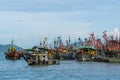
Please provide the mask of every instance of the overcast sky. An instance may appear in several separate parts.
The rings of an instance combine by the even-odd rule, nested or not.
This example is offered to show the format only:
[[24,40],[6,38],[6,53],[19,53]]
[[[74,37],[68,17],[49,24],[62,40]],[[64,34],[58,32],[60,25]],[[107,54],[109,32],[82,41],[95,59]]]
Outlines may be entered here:
[[94,32],[98,38],[99,37],[102,36],[102,32],[105,30],[109,31],[107,32],[111,32],[115,29],[113,28],[118,28],[120,31],[120,0],[0,0],[0,44],[9,44],[12,38],[14,38],[15,42],[15,44],[24,48],[29,48],[35,45],[39,45],[39,42],[43,40],[44,37],[48,37],[48,40],[51,41],[56,37],[58,36],[62,36],[63,40],[67,40],[70,35],[72,40],[73,41],[79,37],[88,37],[90,33]]

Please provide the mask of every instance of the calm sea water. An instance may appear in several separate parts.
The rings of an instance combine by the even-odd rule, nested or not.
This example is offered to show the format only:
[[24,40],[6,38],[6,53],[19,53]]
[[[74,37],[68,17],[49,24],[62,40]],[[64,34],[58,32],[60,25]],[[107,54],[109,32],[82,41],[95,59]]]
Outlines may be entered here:
[[106,63],[89,62],[84,62],[68,61],[70,60],[65,61],[61,61],[61,64],[59,65],[43,66],[45,67],[35,66],[31,66],[27,65],[27,63],[23,60],[11,61],[13,60],[6,60],[3,53],[1,53],[0,56],[0,80],[120,80],[120,64]]

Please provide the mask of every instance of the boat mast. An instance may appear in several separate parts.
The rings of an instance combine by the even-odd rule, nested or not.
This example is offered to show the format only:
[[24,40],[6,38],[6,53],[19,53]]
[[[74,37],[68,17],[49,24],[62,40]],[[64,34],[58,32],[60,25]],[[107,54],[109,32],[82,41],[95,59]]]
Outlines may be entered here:
[[81,38],[80,37],[78,38],[79,46],[83,45]]
[[95,46],[95,38],[94,33],[91,33],[90,36],[92,42],[92,46],[96,47]]
[[108,31],[104,31],[103,33],[103,37],[105,41],[105,52],[107,48],[110,52],[109,39],[108,41],[107,36],[106,32]]
[[119,34],[119,44],[120,42],[120,32]]
[[14,43],[14,39],[12,37],[11,46],[12,48],[15,46],[13,45]]
[[119,50],[120,48],[120,32],[119,34]]
[[47,46],[47,42],[48,38],[46,37],[45,36],[43,43],[43,47],[46,48],[47,48],[48,44]]

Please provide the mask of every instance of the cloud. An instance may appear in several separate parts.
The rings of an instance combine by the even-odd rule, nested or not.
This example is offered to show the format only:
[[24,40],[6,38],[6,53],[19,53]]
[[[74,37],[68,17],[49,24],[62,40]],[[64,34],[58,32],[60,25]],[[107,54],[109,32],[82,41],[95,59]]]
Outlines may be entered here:
[[96,34],[101,35],[104,30],[110,30],[114,29],[114,26],[118,26],[120,25],[119,21],[120,15],[119,17],[120,12],[119,11],[119,7],[120,1],[116,1],[102,0],[104,1],[96,0],[89,0],[91,1],[85,0],[38,0],[18,0],[20,1],[12,0],[4,0],[0,2],[0,42],[6,44],[4,43],[9,43],[9,42],[13,36],[14,37],[17,44],[24,47],[30,47],[36,44],[39,44],[39,41],[43,39],[45,37],[49,37],[48,39],[52,41],[56,36],[63,36],[64,41],[65,40],[70,36],[74,39],[72,41],[78,37],[88,37],[91,32],[95,32]]
[[[2,27],[0,27],[1,33],[0,31],[1,36],[1,40],[3,38],[2,42],[4,43],[9,42],[5,40],[12,39],[9,37],[13,37],[18,41],[20,40],[22,44],[18,43],[22,46],[25,46],[25,44],[31,46],[40,40],[40,38],[46,37],[46,36],[51,38],[49,39],[54,39],[54,37],[61,35],[65,36],[66,37],[72,34],[72,35],[79,36],[79,34],[83,33],[83,30],[85,33],[85,29],[91,27],[93,24],[89,22],[83,22],[80,20],[78,20],[78,17],[82,16],[81,12],[53,12],[33,13],[24,12],[8,11],[4,11],[0,12],[0,18],[1,16],[0,23],[1,23],[0,26],[4,26]],[[33,44],[30,42],[34,41]],[[3,35],[5,36],[2,36]]]
[[[58,0],[60,1],[56,0],[18,0],[20,1],[16,0],[2,0],[4,1],[0,1],[0,10],[9,11],[20,11],[31,12],[35,11],[34,12],[53,11],[89,11],[87,10],[92,11],[97,11],[102,9],[105,8],[106,10],[110,8],[108,7],[107,6],[115,5],[114,4],[119,6],[120,1],[116,0],[115,1],[111,0],[112,1],[108,0],[101,0],[103,1],[97,0]],[[112,10],[114,10],[113,7]]]

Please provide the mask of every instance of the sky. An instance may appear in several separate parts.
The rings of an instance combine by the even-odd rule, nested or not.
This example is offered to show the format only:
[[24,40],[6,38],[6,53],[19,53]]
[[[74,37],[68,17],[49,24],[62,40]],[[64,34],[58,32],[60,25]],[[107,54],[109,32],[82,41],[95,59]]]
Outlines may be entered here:
[[106,30],[110,33],[116,29],[120,30],[120,4],[120,0],[0,0],[0,44],[8,44],[10,43],[12,38],[14,38],[15,44],[21,47],[26,48],[30,48],[34,46],[35,45],[39,45],[39,41],[43,41],[44,37],[48,37],[49,42],[52,42],[57,36],[61,36],[63,40],[69,39],[69,35],[71,37],[71,41],[73,42],[79,37],[83,38],[88,37],[90,33],[94,32],[96,37],[101,37],[104,30]]

